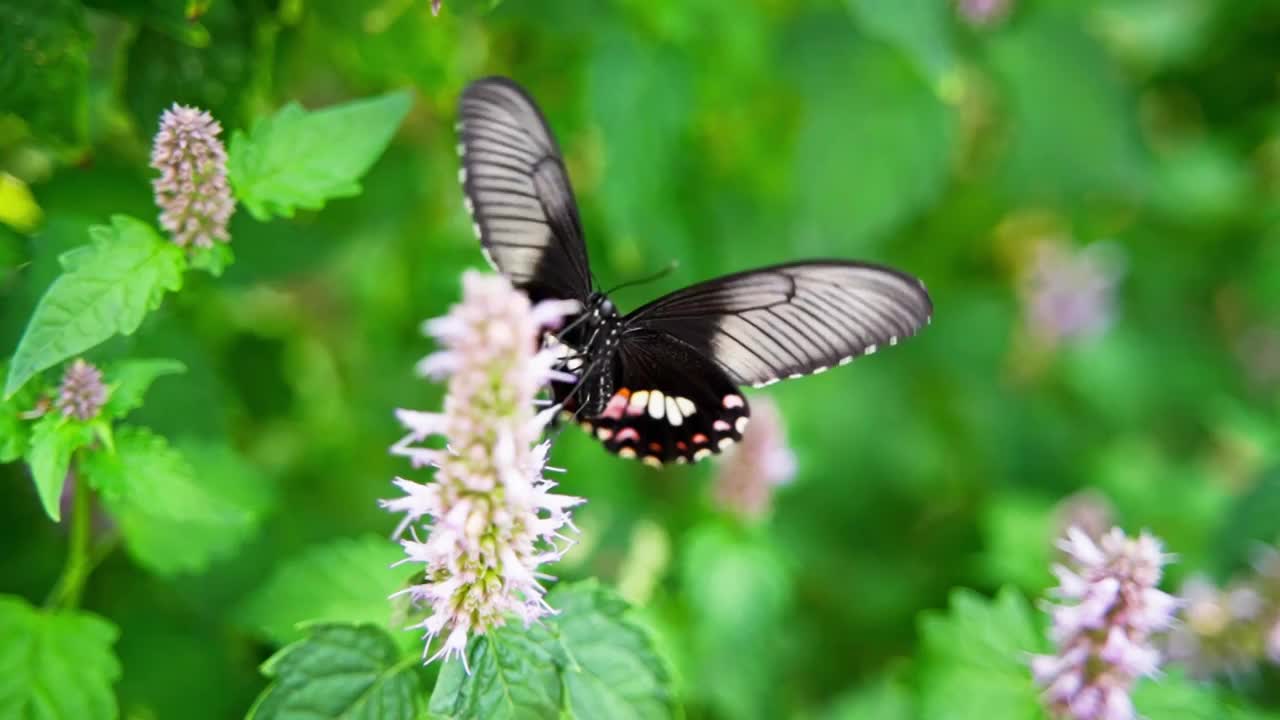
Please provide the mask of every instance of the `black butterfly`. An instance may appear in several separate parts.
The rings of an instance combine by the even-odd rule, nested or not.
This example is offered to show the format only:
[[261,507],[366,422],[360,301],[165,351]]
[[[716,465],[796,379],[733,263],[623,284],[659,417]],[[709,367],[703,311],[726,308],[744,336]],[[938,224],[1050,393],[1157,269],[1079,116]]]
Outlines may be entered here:
[[559,335],[565,368],[579,378],[578,384],[553,384],[554,397],[612,452],[654,464],[697,461],[741,439],[750,411],[739,385],[765,386],[777,381],[822,372],[915,334],[931,317],[932,303],[921,281],[905,273],[873,264],[834,260],[790,263],[716,278],[664,296],[624,316],[593,281],[573,191],[555,140],[534,100],[510,79],[491,77],[474,82],[463,93],[460,104],[460,177],[473,226],[489,262],[537,301],[550,298],[579,300],[584,308]]

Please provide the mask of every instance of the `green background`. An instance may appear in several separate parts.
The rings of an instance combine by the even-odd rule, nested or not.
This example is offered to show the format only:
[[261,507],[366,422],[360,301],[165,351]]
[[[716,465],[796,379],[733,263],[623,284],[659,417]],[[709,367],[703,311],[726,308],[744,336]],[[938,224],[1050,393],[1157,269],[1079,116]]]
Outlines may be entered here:
[[[1280,358],[1280,4],[1258,0],[1026,0],[990,26],[975,26],[942,0],[803,2],[795,0],[508,0],[500,5],[448,0],[438,18],[424,1],[212,0],[193,6],[148,0],[0,2],[0,169],[29,187],[40,219],[14,223],[15,196],[0,196],[12,226],[0,225],[0,348],[12,351],[38,297],[57,274],[56,258],[114,212],[154,219],[147,154],[160,110],[175,101],[209,109],[231,133],[293,99],[310,108],[410,87],[415,104],[386,153],[362,181],[363,195],[263,224],[240,208],[230,225],[237,262],[218,280],[196,273],[133,337],[116,339],[88,354],[100,363],[127,355],[179,358],[190,370],[158,381],[135,419],[187,448],[234,448],[233,471],[272,498],[252,537],[201,569],[156,576],[117,551],[90,579],[83,606],[119,624],[123,714],[142,719],[239,717],[266,682],[256,668],[302,619],[384,612],[396,520],[376,506],[409,467],[386,450],[400,435],[392,409],[438,407],[441,389],[414,377],[412,365],[432,348],[418,327],[458,298],[460,270],[483,265],[457,187],[453,113],[462,87],[486,73],[513,76],[537,97],[558,137],[579,199],[596,277],[609,286],[679,261],[671,276],[615,297],[624,310],[690,282],[758,265],[820,255],[864,259],[901,266],[929,284],[937,313],[921,336],[841,370],[763,390],[781,406],[800,470],[763,523],[740,523],[710,502],[713,464],[656,471],[612,456],[573,428],[559,437],[554,454],[566,491],[589,500],[575,515],[583,538],[555,573],[627,587],[672,663],[688,718],[764,718],[841,714],[843,694],[907,667],[918,643],[917,613],[944,605],[951,587],[1045,589],[1058,501],[1086,486],[1102,491],[1123,528],[1153,530],[1179,558],[1165,588],[1200,570],[1223,580],[1246,563],[1250,541],[1276,541],[1280,526],[1280,481],[1267,473],[1276,456]],[[1054,239],[1068,247],[1108,241],[1125,259],[1110,327],[1101,336],[1043,343],[1028,322],[1024,277],[1040,242]],[[0,590],[40,603],[61,566],[66,534],[44,516],[23,464],[0,466]],[[31,41],[46,61],[17,72],[11,62]],[[1240,691],[1267,703],[1266,673],[1238,682]]]

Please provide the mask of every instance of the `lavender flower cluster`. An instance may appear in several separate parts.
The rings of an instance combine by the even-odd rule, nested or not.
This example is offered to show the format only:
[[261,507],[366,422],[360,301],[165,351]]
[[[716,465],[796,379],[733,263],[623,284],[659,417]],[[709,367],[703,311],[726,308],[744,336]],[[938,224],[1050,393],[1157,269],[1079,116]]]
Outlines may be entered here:
[[[557,407],[535,413],[537,395],[551,379],[573,380],[552,370],[558,356],[550,350],[537,351],[544,328],[558,324],[577,304],[551,300],[534,306],[504,278],[471,272],[463,276],[463,300],[444,317],[427,322],[425,330],[444,346],[419,364],[420,374],[449,380],[443,413],[398,410],[397,415],[409,432],[391,451],[409,458],[414,467],[435,467],[433,481],[424,484],[398,477],[394,482],[406,495],[382,502],[386,509],[406,514],[400,530],[411,528],[409,537],[400,539],[408,562],[423,565],[424,581],[405,590],[415,605],[429,607],[430,615],[416,627],[425,629],[426,656],[435,637],[444,637],[443,646],[427,661],[454,656],[464,659],[468,638],[505,624],[508,614],[530,622],[552,611],[545,601],[540,566],[558,560],[571,544],[562,531],[574,528],[568,511],[582,499],[552,492],[556,484],[543,475],[549,444],[538,440]],[[423,445],[431,436],[442,436],[447,444],[444,449]]]
[[1034,656],[1030,664],[1036,682],[1046,689],[1046,701],[1056,716],[1076,720],[1132,720],[1137,717],[1129,692],[1138,679],[1156,674],[1162,657],[1151,641],[1152,633],[1170,628],[1179,601],[1157,588],[1167,557],[1158,540],[1145,532],[1132,540],[1116,527],[1096,542],[1079,528],[1071,528],[1059,546],[1072,561],[1072,567],[1057,565],[1053,570],[1059,581],[1056,594],[1062,602],[1049,606],[1052,618],[1051,638],[1059,650],[1056,655]]
[[151,166],[162,173],[152,182],[157,203],[161,209],[160,223],[178,246],[212,247],[215,241],[229,242],[227,227],[235,208],[226,173],[227,157],[222,143],[218,138],[222,126],[206,111],[175,104],[162,115],[159,130],[155,137],[151,157]]

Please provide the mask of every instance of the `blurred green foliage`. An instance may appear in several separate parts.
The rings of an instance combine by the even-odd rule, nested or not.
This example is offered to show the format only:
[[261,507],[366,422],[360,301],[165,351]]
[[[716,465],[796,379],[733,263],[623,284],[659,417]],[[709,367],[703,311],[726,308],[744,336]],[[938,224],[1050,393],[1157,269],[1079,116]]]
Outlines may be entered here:
[[[610,455],[574,429],[561,434],[553,454],[567,492],[590,500],[575,516],[583,538],[555,572],[644,588],[637,613],[668,661],[687,718],[971,718],[955,696],[999,703],[1036,692],[1015,664],[1044,637],[1028,599],[1046,589],[1065,497],[1095,487],[1121,527],[1151,529],[1178,555],[1167,588],[1200,571],[1222,579],[1246,564],[1253,544],[1280,540],[1277,418],[1280,366],[1280,5],[1264,0],[1017,0],[1001,20],[976,25],[945,0],[719,0],[447,1],[437,18],[425,0],[0,1],[0,346],[9,357],[66,253],[117,214],[154,219],[147,154],[160,111],[175,101],[207,108],[224,124],[234,163],[271,161],[236,155],[240,136],[298,132],[300,147],[373,143],[391,127],[329,125],[297,109],[380,95],[407,112],[389,148],[356,185],[316,181],[315,196],[268,195],[232,219],[234,262],[219,279],[195,273],[131,334],[134,317],[87,356],[107,368],[126,358],[175,358],[187,371],[156,380],[115,440],[121,465],[92,475],[129,472],[129,450],[156,441],[183,450],[145,499],[97,489],[116,516],[125,549],[101,558],[80,604],[117,626],[116,657],[89,657],[96,671],[66,702],[94,708],[114,679],[124,718],[239,718],[268,683],[257,668],[310,619],[385,623],[396,609],[383,598],[404,581],[388,536],[398,521],[376,505],[407,467],[386,452],[399,433],[392,409],[436,407],[441,389],[414,378],[412,365],[430,349],[418,326],[457,299],[459,270],[482,265],[457,186],[452,118],[461,88],[482,74],[505,73],[531,89],[558,135],[580,201],[595,273],[607,286],[679,261],[669,278],[619,293],[622,308],[711,275],[809,256],[860,258],[901,266],[927,281],[937,309],[933,325],[914,340],[835,372],[768,389],[781,406],[801,469],[764,524],[743,525],[710,503],[711,465],[655,471]],[[1125,266],[1104,333],[1046,341],[1025,282],[1042,242],[1077,248],[1103,240],[1120,250]],[[26,464],[0,465],[0,591],[40,604],[59,575],[68,531],[48,518]],[[0,604],[0,626],[47,622],[47,643],[78,632],[105,646],[113,634],[90,617],[39,615],[12,597]],[[1155,697],[1150,717],[1221,717],[1202,691],[1176,675],[1169,685],[1197,698]],[[1236,680],[1231,696],[1265,708],[1280,712],[1273,673]],[[0,461],[23,453],[10,429],[28,421],[0,407]],[[367,660],[374,675],[393,655],[375,634]],[[183,510],[181,522],[148,516],[154,502]],[[142,305],[164,289],[136,276]]]

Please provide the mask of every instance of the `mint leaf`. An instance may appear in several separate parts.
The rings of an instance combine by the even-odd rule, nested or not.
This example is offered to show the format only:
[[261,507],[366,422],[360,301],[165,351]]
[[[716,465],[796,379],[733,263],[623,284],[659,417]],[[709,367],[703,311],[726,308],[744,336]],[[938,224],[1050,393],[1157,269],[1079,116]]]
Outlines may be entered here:
[[1134,704],[1140,716],[1165,720],[1218,720],[1227,716],[1227,712],[1212,685],[1194,682],[1186,678],[1176,667],[1169,672],[1156,679],[1145,679],[1139,681],[1133,692]]
[[642,629],[625,618],[627,603],[594,582],[558,586],[548,597],[548,602],[559,611],[551,624],[569,664],[562,671],[566,710],[575,718],[653,719],[674,717],[675,711],[668,671],[654,650],[651,640]]
[[790,578],[772,545],[719,526],[706,525],[692,530],[686,543],[681,582],[688,605],[691,637],[690,688],[723,716],[735,718],[774,717],[784,714],[776,683],[770,681],[780,672],[777,660],[782,650],[778,643],[786,625],[785,613],[790,600]]
[[402,657],[399,648],[383,629],[369,625],[320,624],[309,627],[305,638],[281,650],[264,664],[263,672],[274,681],[262,694],[247,716],[252,720],[318,720],[326,718],[349,720],[415,720],[420,717],[421,680],[419,676],[420,658],[415,656]]
[[[23,416],[35,409],[42,389],[36,383],[25,386],[23,390],[7,398],[0,397],[0,463],[8,463],[23,457],[27,452],[33,422]],[[0,363],[0,375],[7,369],[7,363]]]
[[804,80],[806,107],[797,142],[793,173],[800,248],[864,247],[882,239],[938,197],[948,177],[955,125],[950,111],[920,73],[891,48],[875,43],[859,43],[849,52],[847,42],[833,46],[834,60],[813,61],[813,76]]
[[114,418],[121,418],[142,405],[143,396],[153,382],[160,376],[186,372],[186,366],[177,360],[167,359],[130,359],[108,368],[105,376],[111,390],[103,411],[106,416]]
[[919,72],[936,83],[954,66],[954,54],[951,33],[951,16],[953,9],[949,4],[932,0],[898,0],[892,3],[885,3],[874,0],[848,0],[848,4],[860,28],[868,34],[898,48],[915,63]]
[[248,135],[237,130],[231,141],[228,164],[228,173],[237,197],[258,220],[268,220],[273,215],[292,217],[296,208],[320,209],[328,199],[354,196],[360,192],[359,179],[383,152],[412,104],[409,92],[401,91],[375,98],[356,101],[315,111],[307,111],[292,102],[272,116],[259,120]]
[[65,418],[55,410],[45,414],[33,427],[26,456],[39,497],[46,514],[56,522],[60,522],[60,499],[72,457],[75,451],[91,442],[94,436],[91,425],[72,419]]
[[923,650],[920,716],[938,720],[1040,720],[1045,717],[1038,688],[1034,685],[1028,664],[1029,654],[1043,649],[1043,643],[1038,636],[1026,601],[1018,592],[1005,588],[992,602],[967,589],[952,593],[950,611],[945,615],[926,613],[920,622]]
[[43,0],[36,4],[24,0],[0,0],[0,57],[5,58],[5,68],[0,74],[0,114],[13,113],[24,119],[37,139],[67,146],[80,146],[87,140],[88,118],[88,55],[92,40],[86,24],[85,13],[76,0]]
[[594,718],[643,719],[674,717],[675,709],[668,673],[645,632],[625,617],[627,606],[621,599],[592,581],[559,587],[546,598],[559,613],[543,619],[542,625],[509,625],[472,640],[467,649],[470,676],[457,661],[447,664],[442,670],[428,708],[434,715],[458,719],[485,718],[514,719],[554,717],[588,719]]
[[52,283],[40,300],[13,357],[5,387],[5,396],[11,396],[34,374],[91,348],[117,334],[129,335],[137,329],[146,313],[158,306],[165,292],[179,289],[185,261],[182,249],[162,239],[151,226],[128,216],[115,215],[110,226],[95,226],[90,229],[92,243],[69,252],[61,258],[65,272]]
[[310,548],[301,555],[286,562],[248,598],[238,614],[241,623],[257,628],[280,645],[295,640],[301,635],[297,627],[303,621],[334,621],[375,624],[386,627],[391,623],[392,606],[388,596],[403,587],[409,571],[390,568],[392,563],[403,558],[403,551],[397,543],[381,537],[365,537],[357,539],[340,539]]
[[547,627],[533,624],[527,629],[517,625],[508,625],[471,640],[467,650],[469,676],[461,662],[449,662],[441,670],[430,700],[429,710],[433,715],[449,718],[479,718],[498,720],[511,720],[559,717],[562,698],[560,667],[564,662],[563,652]]
[[[1010,24],[1008,32],[993,35],[988,44],[993,72],[1001,83],[1009,117],[1009,148],[1006,171],[1008,186],[1021,195],[1057,197],[1099,196],[1109,194],[1135,195],[1145,190],[1147,164],[1135,118],[1138,113],[1104,47],[1070,15],[1040,6],[1020,16],[1019,22]],[[1070,108],[1070,112],[1044,112],[1049,107]]]
[[0,717],[36,720],[110,720],[119,716],[113,686],[120,675],[120,665],[111,648],[118,636],[117,628],[102,618],[85,612],[52,612],[36,609],[17,596],[0,596],[0,668]]
[[117,521],[127,548],[136,561],[154,572],[165,575],[202,570],[214,559],[226,555],[255,531],[271,499],[268,482],[226,448],[198,445],[189,446],[189,458],[162,438],[143,428],[125,427],[116,434],[115,452],[98,452],[87,457],[80,470],[100,493],[104,504]]
[[822,716],[826,720],[912,720],[918,716],[914,710],[914,704],[908,687],[900,681],[887,678],[875,684],[847,695],[837,702],[831,710]]

